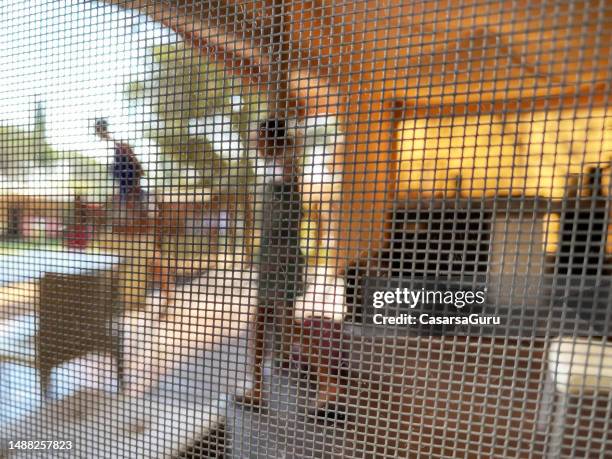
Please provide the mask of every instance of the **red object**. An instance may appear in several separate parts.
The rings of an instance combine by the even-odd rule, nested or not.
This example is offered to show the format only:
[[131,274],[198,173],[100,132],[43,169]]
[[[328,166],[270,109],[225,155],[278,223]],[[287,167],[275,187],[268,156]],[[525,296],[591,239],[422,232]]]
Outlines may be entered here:
[[93,228],[89,225],[77,224],[70,227],[66,233],[65,238],[65,244],[68,248],[82,250],[87,248],[92,238],[93,232]]

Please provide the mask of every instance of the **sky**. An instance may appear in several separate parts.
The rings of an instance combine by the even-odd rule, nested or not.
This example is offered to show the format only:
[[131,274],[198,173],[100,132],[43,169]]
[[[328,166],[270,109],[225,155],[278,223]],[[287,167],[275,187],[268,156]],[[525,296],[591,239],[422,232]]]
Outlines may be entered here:
[[105,163],[110,152],[105,143],[98,140],[92,133],[93,118],[104,116],[109,120],[110,128],[116,138],[128,140],[145,163],[156,151],[156,146],[140,135],[145,114],[130,112],[121,92],[126,84],[144,72],[147,64],[146,53],[152,46],[179,40],[174,33],[132,10],[125,10],[99,3],[80,0],[71,1],[37,0],[0,0],[0,84],[0,124],[25,125],[31,121],[36,100],[42,100],[46,106],[48,141],[59,149],[78,150]]

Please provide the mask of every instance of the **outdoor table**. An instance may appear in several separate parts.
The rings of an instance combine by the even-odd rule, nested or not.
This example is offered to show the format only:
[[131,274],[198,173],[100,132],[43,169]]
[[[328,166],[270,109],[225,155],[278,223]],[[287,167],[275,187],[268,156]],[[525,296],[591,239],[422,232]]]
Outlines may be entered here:
[[[117,356],[117,361],[121,362],[119,328],[113,326],[114,320],[120,316],[122,305],[117,286],[118,280],[116,269],[122,259],[117,256],[82,252],[55,250],[29,250],[0,257],[0,285],[25,281],[40,280],[40,294],[37,317],[34,321],[36,327],[34,353],[29,352],[29,362],[35,364],[39,372],[42,394],[46,393],[52,369],[60,364],[93,351],[109,351]],[[19,350],[15,349],[15,361],[21,361]],[[11,351],[10,345],[4,353]]]

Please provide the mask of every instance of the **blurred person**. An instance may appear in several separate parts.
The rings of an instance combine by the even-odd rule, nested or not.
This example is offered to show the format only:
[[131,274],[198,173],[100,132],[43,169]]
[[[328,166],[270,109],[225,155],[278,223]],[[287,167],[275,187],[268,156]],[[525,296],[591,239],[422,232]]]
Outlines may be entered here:
[[119,184],[119,198],[121,202],[139,202],[143,200],[141,184],[140,182],[144,174],[143,168],[134,153],[130,145],[113,140],[108,129],[108,123],[106,119],[101,118],[96,120],[95,125],[95,134],[102,140],[109,142],[113,142],[114,155],[112,167],[112,171],[113,179]]

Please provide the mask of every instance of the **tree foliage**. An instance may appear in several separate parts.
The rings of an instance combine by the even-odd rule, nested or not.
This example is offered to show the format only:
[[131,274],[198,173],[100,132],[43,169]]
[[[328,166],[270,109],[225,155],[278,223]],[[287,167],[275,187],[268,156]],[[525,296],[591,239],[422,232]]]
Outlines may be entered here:
[[197,51],[181,43],[155,47],[150,50],[151,66],[142,79],[133,81],[127,85],[125,93],[132,107],[141,109],[149,118],[144,134],[158,144],[162,155],[160,160],[163,171],[160,177],[163,185],[175,185],[190,177],[193,183],[193,171],[197,174],[196,185],[211,187],[232,183],[232,174],[249,174],[253,160],[245,146],[249,129],[252,125],[265,117],[267,108],[262,96],[231,75],[220,65],[212,62],[204,57]]
[[48,143],[43,132],[36,128],[31,130],[16,126],[6,125],[0,127],[0,175],[7,177],[9,180],[22,179],[34,168],[41,167],[51,164],[54,160],[58,159],[58,154]]
[[46,115],[43,103],[37,102],[34,119],[29,127],[8,125],[0,126],[0,177],[3,183],[7,183],[9,187],[14,187],[16,183],[20,183],[27,188],[32,185],[65,190],[69,190],[77,194],[86,195],[91,198],[103,200],[105,196],[111,192],[112,186],[106,164],[102,164],[78,151],[61,151],[54,148],[47,140],[46,124]]

